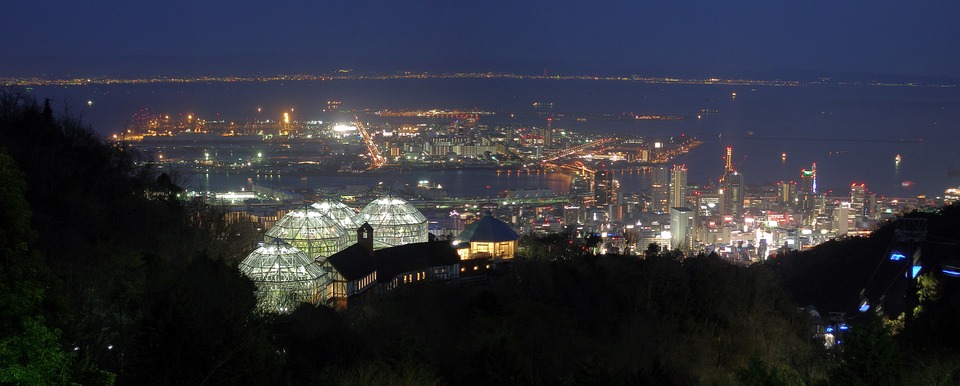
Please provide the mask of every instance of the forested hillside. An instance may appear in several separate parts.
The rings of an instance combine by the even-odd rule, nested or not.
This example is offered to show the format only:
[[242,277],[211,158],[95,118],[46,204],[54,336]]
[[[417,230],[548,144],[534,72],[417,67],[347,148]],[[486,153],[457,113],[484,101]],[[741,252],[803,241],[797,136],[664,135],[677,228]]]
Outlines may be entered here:
[[[0,91],[0,384],[294,384],[766,384],[955,384],[960,382],[960,295],[957,281],[929,272],[906,301],[912,311],[893,321],[865,315],[856,320],[843,348],[826,349],[814,337],[809,317],[797,309],[812,303],[826,312],[856,299],[864,269],[873,269],[883,237],[840,241],[764,264],[742,268],[710,255],[679,261],[674,254],[652,251],[645,256],[588,256],[570,236],[524,237],[517,261],[482,282],[466,284],[436,283],[408,286],[341,311],[304,304],[288,316],[258,314],[252,283],[237,272],[236,263],[252,250],[258,236],[243,227],[226,225],[219,209],[181,198],[171,180],[139,162],[141,156],[127,148],[99,140],[79,119],[57,113],[18,90]],[[944,239],[960,239],[960,208],[951,207],[931,216],[931,230]],[[936,253],[957,255],[956,247],[946,246]]]

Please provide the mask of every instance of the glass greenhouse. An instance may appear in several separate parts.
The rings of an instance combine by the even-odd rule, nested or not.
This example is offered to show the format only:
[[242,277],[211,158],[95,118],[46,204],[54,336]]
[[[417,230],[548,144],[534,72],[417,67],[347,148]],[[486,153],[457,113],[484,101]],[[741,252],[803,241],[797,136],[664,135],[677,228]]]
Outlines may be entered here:
[[319,263],[297,248],[280,239],[275,239],[258,247],[239,264],[239,270],[257,285],[258,306],[265,311],[284,313],[291,311],[303,302],[319,304],[325,300],[326,276]]
[[322,263],[325,258],[344,249],[354,241],[350,234],[334,220],[316,209],[309,207],[294,210],[288,213],[266,232],[264,241],[271,241],[275,239],[281,239],[303,251],[310,257],[318,260]]
[[369,223],[374,228],[374,248],[379,249],[408,244],[428,241],[428,226],[426,217],[410,203],[400,198],[392,196],[384,196],[373,201],[363,208],[359,215],[360,221]]
[[341,226],[350,235],[359,228],[363,222],[359,220],[358,215],[353,209],[337,199],[325,199],[310,205],[314,208],[331,218]]

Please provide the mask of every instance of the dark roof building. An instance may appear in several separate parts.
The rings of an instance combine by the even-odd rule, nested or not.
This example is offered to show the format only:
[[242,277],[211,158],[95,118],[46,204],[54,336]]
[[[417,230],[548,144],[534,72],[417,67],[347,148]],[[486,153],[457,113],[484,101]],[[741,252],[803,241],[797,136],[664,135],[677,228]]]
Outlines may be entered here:
[[456,240],[463,241],[472,242],[476,241],[493,242],[514,241],[519,239],[518,234],[506,223],[488,214],[480,219],[466,226]]
[[328,304],[340,308],[346,307],[348,299],[362,295],[372,287],[376,287],[378,293],[395,288],[399,285],[427,280],[448,280],[458,277],[460,260],[455,249],[448,242],[421,242],[374,250],[374,228],[366,222],[357,231],[357,243],[327,258],[323,268],[330,273]]
[[491,257],[497,259],[511,259],[515,256],[517,243],[519,236],[508,224],[488,214],[480,219],[466,226],[462,232],[454,239],[454,244],[461,259],[470,259],[484,257]]

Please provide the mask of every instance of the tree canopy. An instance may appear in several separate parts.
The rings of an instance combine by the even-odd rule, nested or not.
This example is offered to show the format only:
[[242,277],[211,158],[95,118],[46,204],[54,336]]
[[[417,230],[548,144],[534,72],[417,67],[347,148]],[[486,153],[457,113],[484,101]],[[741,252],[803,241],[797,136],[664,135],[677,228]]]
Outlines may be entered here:
[[[222,209],[181,198],[174,180],[143,162],[144,156],[121,144],[103,142],[77,119],[58,115],[19,89],[0,90],[0,284],[0,384],[555,384],[955,384],[960,382],[960,283],[929,269],[902,297],[908,311],[901,316],[851,319],[853,331],[841,348],[826,349],[815,339],[808,315],[797,308],[811,304],[827,312],[853,305],[894,232],[888,226],[868,237],[835,241],[764,264],[736,267],[712,255],[688,258],[649,247],[642,256],[592,256],[591,240],[560,234],[543,237],[524,235],[516,261],[477,283],[422,283],[403,287],[340,311],[304,304],[289,315],[262,314],[257,308],[253,284],[236,270],[236,263],[253,248],[257,234],[225,222]],[[928,216],[930,231],[942,244],[923,245],[926,254],[956,259],[956,247],[947,241],[960,239],[960,208],[953,206]]]

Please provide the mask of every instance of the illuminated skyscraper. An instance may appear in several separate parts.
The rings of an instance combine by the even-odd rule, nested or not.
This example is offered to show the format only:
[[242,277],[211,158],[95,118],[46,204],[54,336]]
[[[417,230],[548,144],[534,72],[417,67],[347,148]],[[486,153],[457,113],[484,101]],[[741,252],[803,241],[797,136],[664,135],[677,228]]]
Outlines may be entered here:
[[714,216],[720,214],[722,203],[722,195],[718,194],[701,194],[696,196],[696,203],[697,215],[704,217]]
[[817,192],[816,168],[816,163],[812,163],[812,191],[815,195]]
[[811,211],[814,207],[814,198],[817,189],[816,184],[816,166],[815,162],[812,166],[811,170],[803,169],[801,171],[801,181],[798,194],[799,195],[798,200],[799,202],[798,209],[805,212]]
[[743,175],[734,170],[732,162],[732,147],[727,147],[726,150],[724,175],[721,178],[722,207],[721,212],[724,214],[742,214],[744,201],[744,182]]
[[807,194],[816,193],[816,164],[814,163],[811,170],[803,169],[801,171],[801,175],[800,194]]
[[866,189],[863,183],[859,184],[853,183],[851,185],[850,200],[850,217],[854,220],[853,224],[862,223],[866,216]]
[[653,176],[651,184],[651,204],[650,211],[657,213],[667,213],[669,206],[669,185],[668,170],[666,166],[657,165],[653,167],[652,170]]
[[547,125],[546,129],[542,131],[543,142],[545,147],[549,148],[553,148],[552,123],[553,118],[547,118]]
[[743,214],[744,204],[744,180],[743,175],[735,171],[724,176],[722,185],[723,203],[723,214],[735,214],[739,215]]
[[728,174],[734,172],[733,166],[732,163],[732,147],[727,146],[729,147],[726,147],[725,166],[725,174]]
[[850,206],[843,202],[841,206],[834,208],[833,215],[833,230],[839,235],[846,235],[854,227],[850,220]]
[[693,238],[695,234],[695,220],[696,212],[691,209],[684,207],[670,207],[671,248],[681,250],[685,254],[689,253]]
[[877,197],[875,193],[868,193],[866,196],[866,202],[864,211],[868,220],[878,220],[877,216],[878,206]]
[[782,181],[778,183],[778,202],[784,207],[791,207],[795,204],[797,195],[797,185],[794,181],[786,182]]
[[687,170],[685,165],[674,165],[671,171],[670,184],[669,188],[670,192],[669,207],[690,207],[686,200],[687,176]]
[[595,175],[594,182],[594,189],[595,205],[598,207],[603,207],[615,203],[616,197],[616,193],[614,187],[613,174],[608,170],[598,170]]

